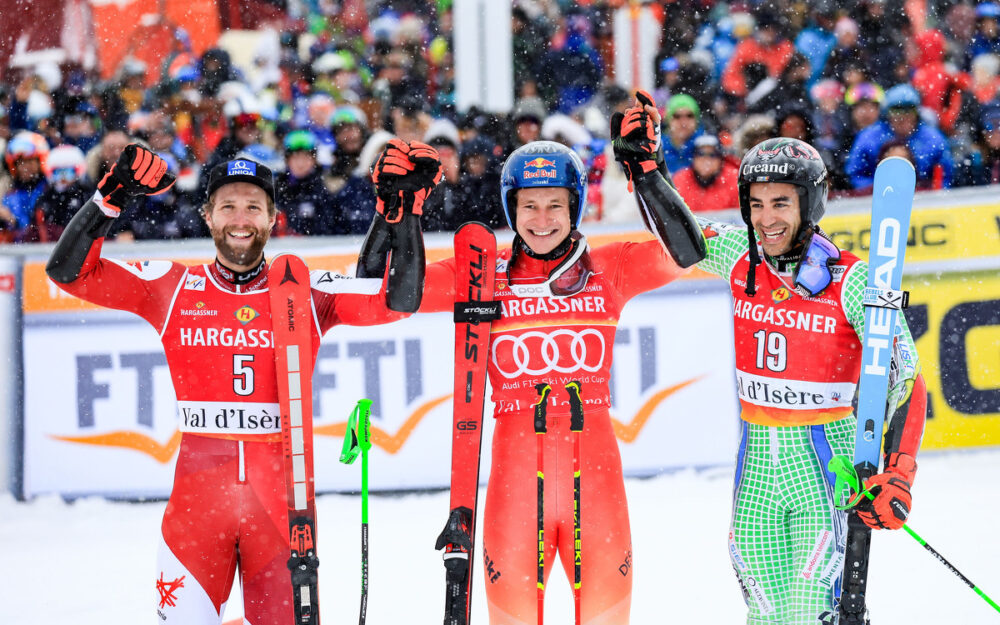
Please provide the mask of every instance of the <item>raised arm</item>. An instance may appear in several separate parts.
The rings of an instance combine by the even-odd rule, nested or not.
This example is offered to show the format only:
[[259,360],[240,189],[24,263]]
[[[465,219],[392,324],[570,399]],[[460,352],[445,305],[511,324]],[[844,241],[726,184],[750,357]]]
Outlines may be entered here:
[[651,97],[644,90],[636,93],[638,104],[623,113],[616,113],[611,120],[611,133],[616,160],[620,162],[629,180],[629,186],[636,194],[640,212],[647,229],[655,236],[680,267],[690,267],[704,258],[706,253],[705,240],[693,215],[680,195],[669,180],[660,149],[660,117]]
[[88,201],[70,221],[56,245],[46,267],[46,274],[64,290],[80,298],[105,307],[137,313],[159,329],[162,323],[175,283],[185,271],[184,266],[167,261],[151,261],[132,264],[100,258],[103,240],[129,196],[140,194],[153,195],[167,190],[175,181],[162,159],[136,144],[130,144],[101,182],[92,200]]
[[390,309],[402,312],[414,312],[419,308],[424,286],[425,258],[420,220],[423,204],[430,192],[442,177],[442,170],[437,151],[426,144],[392,139],[373,166],[372,178],[377,192],[376,213],[359,255],[357,274],[358,278],[381,278],[387,275],[386,302]]

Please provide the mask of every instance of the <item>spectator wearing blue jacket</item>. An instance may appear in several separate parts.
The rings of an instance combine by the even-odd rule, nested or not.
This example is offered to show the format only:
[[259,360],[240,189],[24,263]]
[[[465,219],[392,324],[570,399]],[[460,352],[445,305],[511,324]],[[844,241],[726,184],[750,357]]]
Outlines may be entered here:
[[858,133],[848,156],[845,169],[854,189],[863,189],[871,187],[880,152],[884,144],[895,139],[905,142],[913,155],[918,184],[930,182],[935,188],[939,178],[941,187],[948,188],[951,183],[953,164],[947,139],[938,129],[921,120],[919,112],[920,96],[914,88],[906,83],[889,89],[882,104],[882,119]]
[[970,69],[972,60],[983,54],[1000,54],[1000,5],[993,2],[982,2],[976,8],[976,30],[965,52],[964,64],[966,69]]
[[814,13],[812,23],[802,30],[795,40],[795,48],[807,58],[812,69],[807,84],[810,88],[822,77],[826,63],[838,43],[833,31],[836,17],[836,5],[832,2],[821,2]]
[[695,149],[695,139],[705,133],[700,124],[700,108],[695,99],[687,94],[678,94],[673,96],[668,100],[666,108],[666,119],[667,131],[664,135],[662,141],[664,158],[667,168],[671,174],[691,165]]

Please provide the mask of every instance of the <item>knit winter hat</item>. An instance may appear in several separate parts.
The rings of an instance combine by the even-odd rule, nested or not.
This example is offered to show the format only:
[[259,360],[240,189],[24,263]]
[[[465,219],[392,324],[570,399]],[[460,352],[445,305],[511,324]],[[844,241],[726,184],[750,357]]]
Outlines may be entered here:
[[666,109],[668,117],[673,115],[678,109],[687,109],[693,112],[696,118],[700,118],[700,108],[696,101],[691,95],[681,93],[673,96],[668,100]]

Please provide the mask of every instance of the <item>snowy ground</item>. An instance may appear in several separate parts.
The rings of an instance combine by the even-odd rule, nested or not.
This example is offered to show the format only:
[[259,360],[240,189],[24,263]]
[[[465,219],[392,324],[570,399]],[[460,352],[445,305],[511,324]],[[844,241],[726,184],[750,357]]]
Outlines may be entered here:
[[[155,543],[164,503],[129,504],[90,499],[68,504],[54,497],[21,504],[5,494],[0,497],[0,622],[4,625],[51,624],[102,625],[152,623],[155,618],[153,576]],[[745,610],[727,557],[726,544],[732,473],[728,468],[698,472],[691,471],[627,482],[633,530],[635,577],[633,608],[634,623],[742,623]],[[1000,514],[1000,449],[975,452],[924,455],[915,487],[911,526],[996,601],[1000,599],[1000,545],[995,524]],[[374,625],[393,623],[441,623],[444,588],[442,560],[432,545],[446,517],[447,494],[374,497],[371,503],[371,573],[368,621]],[[881,532],[874,539],[869,602],[874,625],[949,623],[1000,623],[1000,615],[904,533]],[[356,623],[359,594],[359,497],[326,495],[319,498],[321,574],[320,584],[324,623]],[[563,576],[556,574],[550,580],[545,621],[552,625],[572,622],[572,597]],[[476,622],[487,622],[480,567],[473,611]],[[228,621],[241,615],[237,589],[224,617]]]

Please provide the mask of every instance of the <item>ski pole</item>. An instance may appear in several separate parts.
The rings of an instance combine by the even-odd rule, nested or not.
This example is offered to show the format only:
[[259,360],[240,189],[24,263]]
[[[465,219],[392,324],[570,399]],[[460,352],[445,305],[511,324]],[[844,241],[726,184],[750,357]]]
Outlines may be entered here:
[[[845,483],[851,487],[857,494],[843,506],[838,505],[838,509],[846,509],[854,507],[863,496],[873,501],[875,497],[868,488],[860,489],[858,475],[850,460],[845,456],[835,456],[828,462],[828,469],[836,475],[835,492],[840,493]],[[902,527],[905,531],[947,568],[958,577],[977,594],[998,612],[1000,612],[1000,606],[963,574],[913,530],[908,525],[904,523]]]
[[371,447],[369,414],[372,401],[368,399],[360,399],[349,417],[340,459],[341,463],[352,464],[360,453],[362,460],[362,484],[361,488],[362,508],[361,533],[361,561],[362,581],[359,625],[365,625],[367,604],[369,571],[368,566],[368,451]]
[[534,428],[536,435],[537,467],[537,621],[538,625],[543,625],[544,601],[544,553],[545,549],[544,530],[544,471],[543,467],[544,453],[544,436],[547,430],[546,423],[547,398],[551,390],[550,384],[543,383],[535,385],[540,399],[534,406]]
[[581,438],[584,422],[584,416],[581,395],[580,396],[581,385],[580,381],[572,381],[565,386],[568,393],[571,413],[570,429],[573,435],[574,441],[573,461],[574,489],[574,577],[573,587],[575,625],[581,625],[581,590],[582,580],[581,569],[582,565],[581,498]]

